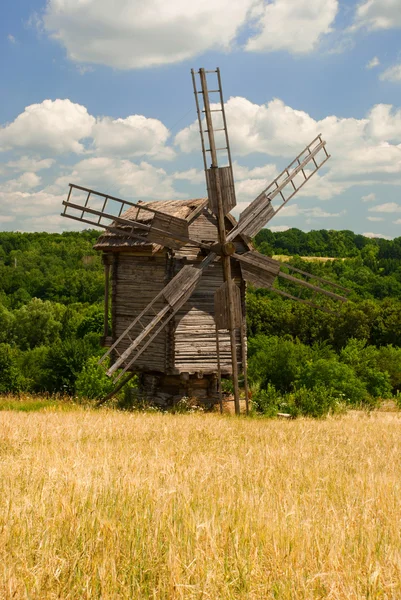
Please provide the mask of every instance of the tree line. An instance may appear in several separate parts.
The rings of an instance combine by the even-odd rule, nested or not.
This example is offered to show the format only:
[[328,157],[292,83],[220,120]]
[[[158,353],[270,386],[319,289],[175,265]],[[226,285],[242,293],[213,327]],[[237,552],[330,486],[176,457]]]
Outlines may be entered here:
[[[345,231],[314,231],[307,233],[292,228],[285,232],[261,231],[255,239],[256,248],[265,255],[290,255],[290,264],[350,289],[350,299],[335,316],[284,298],[263,289],[248,288],[247,296],[249,352],[249,373],[255,407],[261,412],[271,414],[284,409],[295,414],[321,414],[350,404],[371,406],[381,398],[399,397],[401,375],[401,237],[394,240],[371,239]],[[0,233],[0,393],[23,391],[58,393],[98,397],[109,389],[110,383],[96,363],[103,351],[99,344],[103,323],[103,269],[99,253],[93,250],[99,231],[57,233]],[[331,256],[335,261],[309,262],[300,257]],[[281,288],[292,293],[292,286],[280,284]]]

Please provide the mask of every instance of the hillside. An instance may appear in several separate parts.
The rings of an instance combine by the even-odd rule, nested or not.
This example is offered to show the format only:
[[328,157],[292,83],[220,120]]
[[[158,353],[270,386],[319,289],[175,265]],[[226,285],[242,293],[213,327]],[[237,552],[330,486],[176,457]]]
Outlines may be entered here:
[[[351,290],[350,299],[337,316],[283,298],[266,290],[249,288],[247,297],[249,352],[249,368],[252,385],[266,395],[259,405],[286,403],[289,395],[302,389],[313,390],[327,388],[331,395],[327,402],[343,396],[355,403],[390,396],[398,391],[401,381],[401,237],[392,241],[366,238],[348,231],[313,231],[308,233],[293,229],[275,234],[263,229],[255,240],[256,247],[264,254],[288,256],[289,263],[303,270],[334,281]],[[97,397],[103,394],[109,383],[96,368],[96,359],[103,352],[98,343],[103,325],[103,269],[99,255],[91,249],[99,234],[95,230],[57,234],[35,233],[0,233],[0,392],[20,391],[78,394]],[[329,257],[334,260],[309,260],[309,257]],[[301,405],[304,401],[298,397],[291,403]],[[345,381],[353,381],[353,389],[345,386]]]

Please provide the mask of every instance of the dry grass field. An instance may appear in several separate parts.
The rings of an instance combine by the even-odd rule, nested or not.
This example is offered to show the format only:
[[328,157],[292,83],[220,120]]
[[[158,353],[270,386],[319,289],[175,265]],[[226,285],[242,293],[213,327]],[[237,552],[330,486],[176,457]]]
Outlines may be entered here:
[[355,414],[321,421],[301,420],[286,422],[203,415],[140,414],[82,410],[60,412],[49,409],[42,412],[0,412],[0,598],[36,600],[59,599],[261,599],[401,599],[401,418],[397,413]]

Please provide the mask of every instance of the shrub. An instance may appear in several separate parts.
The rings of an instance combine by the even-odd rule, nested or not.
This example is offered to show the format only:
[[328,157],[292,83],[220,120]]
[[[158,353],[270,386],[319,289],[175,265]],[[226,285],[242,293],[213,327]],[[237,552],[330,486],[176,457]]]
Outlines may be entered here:
[[113,390],[113,381],[107,376],[103,367],[98,364],[98,357],[93,357],[88,358],[82,370],[79,374],[76,381],[76,393],[80,398],[97,399],[102,399]]
[[298,382],[300,388],[304,387],[310,390],[326,387],[330,392],[336,396],[344,397],[345,401],[354,405],[359,405],[370,400],[366,385],[355,374],[354,370],[349,365],[338,362],[334,360],[320,359],[316,361],[308,363],[302,369]]
[[0,344],[0,393],[18,392],[23,388],[24,382],[18,367],[18,351],[7,344]]

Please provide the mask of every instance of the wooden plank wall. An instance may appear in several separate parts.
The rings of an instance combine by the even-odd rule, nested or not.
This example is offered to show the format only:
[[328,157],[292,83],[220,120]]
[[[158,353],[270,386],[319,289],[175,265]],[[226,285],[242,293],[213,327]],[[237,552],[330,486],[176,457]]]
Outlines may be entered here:
[[[117,263],[114,269],[112,285],[113,311],[113,340],[117,339],[134,319],[164,287],[167,282],[166,255],[150,256],[137,256],[139,254],[119,253]],[[163,330],[148,347],[135,363],[135,370],[139,368],[148,371],[165,371],[166,355],[166,330]],[[118,348],[120,353],[128,347],[129,343],[128,339],[122,341]],[[133,340],[142,329],[137,326],[129,333]],[[154,306],[157,311],[164,307],[164,303],[161,302]]]
[[[214,294],[223,282],[222,265],[218,262],[214,262],[204,273],[197,288],[188,301],[175,316],[174,365],[176,371],[193,373],[198,372],[208,373],[217,371],[217,363],[214,314]],[[222,373],[226,374],[231,373],[231,360],[230,341],[228,332],[220,331],[220,354]],[[232,265],[237,284],[241,285],[239,268],[233,263]],[[241,359],[240,347],[240,338],[238,333],[237,344],[238,361]]]

